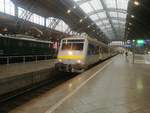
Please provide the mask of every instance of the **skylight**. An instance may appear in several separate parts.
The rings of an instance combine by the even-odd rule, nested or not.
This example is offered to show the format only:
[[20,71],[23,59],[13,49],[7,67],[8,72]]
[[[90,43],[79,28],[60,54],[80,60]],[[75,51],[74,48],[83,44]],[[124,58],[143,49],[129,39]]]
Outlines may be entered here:
[[[125,23],[127,22],[125,22],[127,14],[126,15],[127,10],[128,0],[72,0],[77,3],[81,8],[93,21],[104,33],[112,39],[116,37],[117,37],[116,34],[118,34],[118,36],[121,36],[123,37],[124,33]],[[108,28],[112,31],[111,34],[108,34]],[[123,32],[119,32],[118,29],[119,27]]]

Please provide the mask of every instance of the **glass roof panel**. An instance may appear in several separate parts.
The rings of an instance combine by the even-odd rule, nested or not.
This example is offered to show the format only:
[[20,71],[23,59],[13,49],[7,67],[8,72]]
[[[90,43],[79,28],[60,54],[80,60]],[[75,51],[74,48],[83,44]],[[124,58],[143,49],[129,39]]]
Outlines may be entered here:
[[128,1],[130,0],[117,0],[117,5],[118,3],[117,7],[118,5],[118,9],[123,9],[127,10]]
[[91,2],[89,2],[95,10],[102,9],[103,9],[103,7],[100,1],[101,0],[91,0]]
[[[75,1],[77,3],[82,2],[82,4],[79,4],[81,8],[91,19],[92,20],[96,23],[101,30],[105,33],[107,27],[104,26],[109,25],[109,27],[108,28],[112,30],[114,34],[114,35],[116,38],[115,34],[119,34],[120,36],[120,32],[115,29],[113,29],[117,26],[122,27],[120,28],[125,27],[126,15],[128,2],[129,0],[72,0]],[[121,9],[125,11],[121,13],[120,11]],[[101,2],[102,1],[105,3],[103,5]],[[97,12],[100,10],[102,12]],[[95,14],[92,14],[93,13],[95,12]],[[111,36],[113,36],[112,33]],[[90,16],[91,13],[92,15]],[[89,24],[91,24],[90,22]],[[103,6],[104,5],[106,6]],[[122,21],[123,20],[125,21]]]
[[98,20],[99,18],[97,14],[95,14],[89,17],[93,20]]
[[102,21],[99,21],[95,23],[98,25],[99,26],[103,25]]
[[104,0],[104,1],[107,6],[107,8],[116,8],[116,0]]
[[122,13],[118,13],[118,16],[122,18],[126,18],[126,14]]
[[85,3],[80,5],[81,9],[86,13],[92,12],[93,10],[93,9],[89,4],[88,2]]
[[102,22],[105,24],[109,24],[109,20],[103,20]]
[[73,0],[76,2],[81,1],[79,0]]
[[98,13],[99,17],[102,18],[107,18],[106,13],[104,12],[100,12],[102,13]]
[[110,16],[113,17],[117,17],[117,12],[109,12]]
[[117,21],[119,20],[112,20],[112,21],[114,24],[119,22]]

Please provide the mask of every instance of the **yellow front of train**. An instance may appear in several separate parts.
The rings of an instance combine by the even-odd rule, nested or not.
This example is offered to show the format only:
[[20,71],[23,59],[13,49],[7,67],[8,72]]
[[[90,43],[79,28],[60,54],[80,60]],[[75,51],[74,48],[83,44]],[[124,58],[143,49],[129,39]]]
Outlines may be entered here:
[[84,62],[86,61],[84,61],[86,53],[85,50],[86,50],[85,47],[85,39],[81,38],[66,38],[62,40],[61,43],[58,54],[57,59],[58,59],[58,63],[55,66],[56,69],[60,71],[73,72],[82,72],[85,67]]

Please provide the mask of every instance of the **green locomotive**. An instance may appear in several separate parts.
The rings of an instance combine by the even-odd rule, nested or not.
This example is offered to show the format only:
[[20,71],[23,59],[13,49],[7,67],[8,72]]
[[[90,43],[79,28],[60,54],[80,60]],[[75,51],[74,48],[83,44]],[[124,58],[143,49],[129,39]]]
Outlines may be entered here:
[[8,36],[0,35],[0,56],[19,56],[36,55],[49,55],[53,54],[52,43],[53,42],[48,41],[44,41],[40,40],[32,39],[24,37],[16,36]]

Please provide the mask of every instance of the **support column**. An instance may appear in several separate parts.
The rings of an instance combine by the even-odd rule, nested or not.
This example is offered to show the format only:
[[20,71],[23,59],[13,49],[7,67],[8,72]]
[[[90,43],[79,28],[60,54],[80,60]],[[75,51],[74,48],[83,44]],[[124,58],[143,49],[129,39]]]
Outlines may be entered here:
[[15,5],[15,16],[18,17],[18,7],[19,6]]
[[135,62],[135,40],[131,43],[133,43],[133,65]]
[[44,17],[44,27],[46,27],[46,17]]

